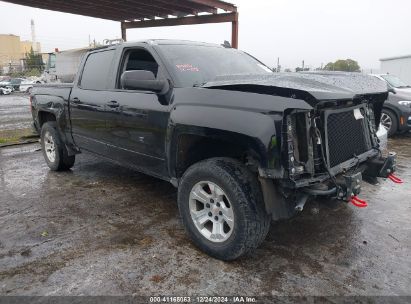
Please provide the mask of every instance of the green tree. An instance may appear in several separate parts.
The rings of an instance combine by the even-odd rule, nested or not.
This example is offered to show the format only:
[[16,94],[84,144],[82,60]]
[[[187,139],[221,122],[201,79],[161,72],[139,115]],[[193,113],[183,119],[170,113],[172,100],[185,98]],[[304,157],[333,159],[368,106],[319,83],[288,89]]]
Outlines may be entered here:
[[25,58],[26,69],[29,70],[35,70],[42,71],[44,68],[44,66],[41,54],[36,54],[33,50],[33,48],[31,48],[29,53],[26,53]]
[[361,69],[357,61],[351,59],[341,60],[341,59],[334,62],[335,63],[330,62],[323,68],[326,70],[337,71],[356,72],[360,72]]
[[334,70],[334,63],[332,62],[330,62],[325,65],[324,70],[328,70],[330,71]]

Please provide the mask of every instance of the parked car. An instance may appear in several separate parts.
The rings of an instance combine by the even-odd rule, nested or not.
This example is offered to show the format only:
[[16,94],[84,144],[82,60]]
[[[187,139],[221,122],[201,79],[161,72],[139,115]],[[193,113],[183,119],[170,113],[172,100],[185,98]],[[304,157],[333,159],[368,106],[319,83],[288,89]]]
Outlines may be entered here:
[[0,88],[9,88],[13,91],[14,90],[11,84],[10,79],[7,79],[0,81]]
[[11,79],[10,80],[10,84],[13,88],[14,91],[19,91],[20,89],[20,87],[21,83],[26,79],[20,78],[13,78]]
[[384,105],[381,121],[384,126],[388,130],[389,136],[399,133],[407,132],[411,130],[411,86],[406,84],[399,78],[390,74],[374,74],[374,76],[386,82],[389,88],[389,96],[387,101]]
[[43,83],[42,82],[42,81],[37,78],[31,79],[18,78],[14,78],[6,81],[0,82],[0,87],[7,87],[12,89],[12,91],[19,91],[27,93],[30,93],[34,85]]
[[8,95],[12,93],[12,89],[7,87],[0,87],[0,95]]
[[358,198],[363,180],[376,185],[378,176],[402,182],[392,174],[396,169],[396,154],[391,152],[386,158],[382,154],[377,132],[384,103],[388,96],[387,86],[376,78],[364,75],[343,73],[291,74],[272,73],[263,63],[241,51],[217,45],[193,42],[168,40],[150,40],[142,42],[113,45],[90,51],[83,58],[73,84],[35,85],[31,96],[32,112],[35,125],[40,132],[42,149],[46,163],[52,171],[68,170],[74,165],[76,154],[87,151],[169,182],[178,188],[178,205],[183,224],[192,240],[201,250],[218,259],[233,260],[251,251],[262,243],[269,229],[271,220],[287,219],[301,212],[309,198],[320,196],[333,198],[348,202],[358,207],[367,207],[366,202]]
[[38,80],[23,80],[25,81],[21,82],[19,89],[19,91],[27,93],[31,93],[33,87],[37,84],[41,84],[42,82]]

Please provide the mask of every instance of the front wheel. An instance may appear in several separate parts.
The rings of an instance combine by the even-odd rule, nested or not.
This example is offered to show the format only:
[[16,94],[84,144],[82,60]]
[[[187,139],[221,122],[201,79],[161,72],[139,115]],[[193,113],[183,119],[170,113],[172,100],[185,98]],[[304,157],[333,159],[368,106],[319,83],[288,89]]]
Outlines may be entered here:
[[188,234],[196,246],[209,255],[221,260],[230,261],[248,253],[259,246],[267,235],[270,225],[270,218],[265,210],[259,183],[256,177],[240,162],[226,158],[216,158],[200,162],[189,168],[182,178],[178,193],[178,204],[183,223]]
[[60,171],[67,170],[73,167],[75,160],[75,155],[69,156],[66,148],[62,141],[58,132],[56,122],[52,121],[51,122],[47,122],[42,126],[41,133],[41,142],[43,154],[47,164],[52,171]]

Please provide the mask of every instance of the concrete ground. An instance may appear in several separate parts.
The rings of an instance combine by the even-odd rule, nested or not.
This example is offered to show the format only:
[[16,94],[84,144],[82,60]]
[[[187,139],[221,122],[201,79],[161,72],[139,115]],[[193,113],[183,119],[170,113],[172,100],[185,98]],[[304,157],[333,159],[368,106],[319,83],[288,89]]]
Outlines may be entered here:
[[30,110],[30,106],[29,95],[19,92],[15,92],[10,95],[5,96],[0,94],[0,147],[11,144],[32,141],[34,136],[32,125],[32,116]]
[[32,121],[32,117],[30,111],[30,107],[29,96],[23,93],[15,92],[13,94],[5,96],[0,94],[0,131],[21,129],[30,128]]
[[179,218],[176,201],[176,190],[169,184],[85,154],[79,155],[72,171],[63,173],[50,172],[46,165],[38,144],[0,149],[0,295],[230,295],[256,296],[287,295],[301,296],[316,295],[411,295],[411,220],[411,135],[397,137],[390,141],[390,149],[399,152],[399,176],[407,182],[399,186],[387,181],[381,181],[381,185],[376,187],[364,184],[362,197],[370,203],[367,209],[358,209],[351,205],[324,201],[314,202],[311,206],[320,205],[320,213],[313,213],[309,205],[301,215],[291,220],[273,224],[266,240],[254,253],[235,262],[227,263],[212,259],[195,248],[186,236]]

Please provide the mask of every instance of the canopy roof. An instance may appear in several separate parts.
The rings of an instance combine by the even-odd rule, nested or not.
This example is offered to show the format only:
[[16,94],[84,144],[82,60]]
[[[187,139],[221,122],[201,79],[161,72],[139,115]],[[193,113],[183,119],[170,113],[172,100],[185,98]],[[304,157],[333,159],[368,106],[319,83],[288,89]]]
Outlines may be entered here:
[[10,0],[6,0],[6,2],[44,9],[93,17],[118,21],[132,21],[148,19],[154,19],[155,17],[168,18],[171,16],[177,17],[181,17],[189,15],[197,15],[201,13],[206,13],[217,14],[219,9],[229,12],[236,12],[236,6],[229,3],[217,0],[120,0],[115,1],[105,0],[93,0],[89,1],[83,0]]
[[122,36],[126,41],[126,29],[133,28],[164,26],[228,22],[232,22],[232,43],[233,47],[237,47],[238,35],[238,15],[236,6],[226,2],[218,0],[121,0],[114,1],[107,0],[4,0],[8,2],[38,8],[99,18],[121,22]]

